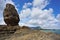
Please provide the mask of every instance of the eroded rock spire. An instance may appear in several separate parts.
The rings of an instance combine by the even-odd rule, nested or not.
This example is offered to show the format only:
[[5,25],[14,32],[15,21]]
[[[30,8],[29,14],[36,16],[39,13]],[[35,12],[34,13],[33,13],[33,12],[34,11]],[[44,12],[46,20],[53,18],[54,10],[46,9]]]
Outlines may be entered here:
[[7,5],[6,3],[6,8],[4,10],[3,15],[5,23],[9,26],[10,24],[10,26],[14,26],[18,25],[19,21],[20,21],[19,16],[16,9],[15,9],[14,5],[8,3]]

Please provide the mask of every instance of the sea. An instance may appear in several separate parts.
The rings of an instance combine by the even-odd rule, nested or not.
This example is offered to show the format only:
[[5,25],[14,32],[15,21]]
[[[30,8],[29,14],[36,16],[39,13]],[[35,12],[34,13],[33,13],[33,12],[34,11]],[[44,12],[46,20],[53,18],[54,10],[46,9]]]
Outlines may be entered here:
[[31,27],[32,29],[37,30],[41,30],[45,32],[51,32],[56,34],[60,34],[60,29],[43,29],[39,27]]
[[51,32],[56,34],[60,34],[60,29],[41,29],[45,32]]

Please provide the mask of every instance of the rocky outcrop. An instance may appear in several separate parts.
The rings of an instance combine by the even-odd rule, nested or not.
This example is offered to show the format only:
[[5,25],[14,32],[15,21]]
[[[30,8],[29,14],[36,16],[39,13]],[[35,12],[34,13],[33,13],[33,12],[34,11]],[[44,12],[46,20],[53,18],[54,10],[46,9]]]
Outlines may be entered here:
[[10,27],[3,25],[5,26],[1,25],[3,26],[0,26],[0,40],[60,40],[60,35],[58,34],[57,34],[50,32],[44,32],[40,30],[33,30],[27,27],[28,26],[24,26],[20,28],[18,27],[20,26],[8,26]]
[[20,29],[20,26],[10,26],[4,25],[0,25],[0,40],[4,40],[11,37],[16,31]]
[[3,14],[5,23],[9,26],[10,24],[10,26],[14,26],[18,25],[19,21],[20,21],[19,16],[16,9],[15,9],[14,5],[8,3],[7,5],[6,3],[6,8],[4,10]]
[[60,40],[60,36],[56,34],[52,33],[48,33],[47,31],[47,33],[40,30],[34,30],[26,29],[28,30],[24,29],[22,30],[17,30],[14,34],[14,35],[7,39],[5,40]]

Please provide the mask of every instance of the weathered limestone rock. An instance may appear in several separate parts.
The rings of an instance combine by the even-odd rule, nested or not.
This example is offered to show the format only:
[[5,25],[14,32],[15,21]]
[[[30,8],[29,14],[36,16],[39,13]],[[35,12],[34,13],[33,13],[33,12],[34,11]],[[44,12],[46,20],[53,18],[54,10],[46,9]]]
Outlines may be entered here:
[[19,16],[16,9],[15,9],[14,5],[8,3],[7,5],[6,3],[6,8],[4,10],[3,14],[5,23],[9,26],[10,24],[10,26],[14,26],[18,25],[19,21],[20,21]]

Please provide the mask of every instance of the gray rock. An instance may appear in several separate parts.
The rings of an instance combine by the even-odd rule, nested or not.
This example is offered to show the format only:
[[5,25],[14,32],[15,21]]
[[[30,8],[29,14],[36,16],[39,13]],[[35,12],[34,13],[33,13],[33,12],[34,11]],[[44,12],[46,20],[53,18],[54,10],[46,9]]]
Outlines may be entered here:
[[16,9],[15,9],[14,5],[8,3],[7,5],[6,3],[6,8],[4,10],[3,15],[5,23],[9,26],[9,25],[12,26],[18,25],[19,21],[20,21],[19,16]]

